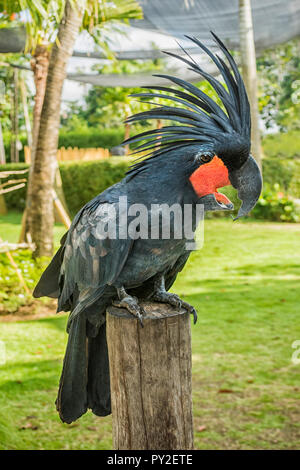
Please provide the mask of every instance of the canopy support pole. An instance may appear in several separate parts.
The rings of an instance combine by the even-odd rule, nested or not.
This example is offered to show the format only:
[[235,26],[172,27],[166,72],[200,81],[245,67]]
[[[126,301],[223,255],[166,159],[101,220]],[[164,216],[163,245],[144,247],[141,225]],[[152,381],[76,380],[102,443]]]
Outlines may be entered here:
[[251,112],[251,146],[253,155],[260,167],[261,167],[262,155],[261,141],[259,125],[258,97],[257,88],[257,80],[256,61],[255,46],[253,30],[251,6],[251,0],[239,0],[239,24],[240,46],[241,57],[242,75],[246,88],[250,104]]

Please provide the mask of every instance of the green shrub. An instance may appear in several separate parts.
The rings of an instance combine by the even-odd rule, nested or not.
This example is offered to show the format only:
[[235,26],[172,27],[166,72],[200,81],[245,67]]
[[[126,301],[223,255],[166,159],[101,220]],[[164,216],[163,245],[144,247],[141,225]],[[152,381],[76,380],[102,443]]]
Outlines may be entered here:
[[[81,127],[75,130],[71,130],[61,127],[59,133],[59,138],[58,147],[98,148],[97,147],[110,149],[115,146],[120,145],[124,138],[124,127],[114,128],[88,127],[83,128]],[[267,159],[273,158],[282,159],[300,158],[300,134],[296,131],[290,131],[286,133],[271,134],[264,137],[262,143],[264,153]],[[3,138],[6,156],[8,161],[10,158],[10,133],[4,132]],[[18,137],[24,147],[27,143],[27,136],[22,132]],[[146,130],[135,126],[132,130],[133,134],[140,131]],[[24,149],[19,152],[20,161],[24,161]]]
[[265,184],[263,192],[251,214],[251,217],[258,219],[268,220],[282,222],[299,222],[300,218],[299,215],[299,211],[293,199],[282,191],[279,184],[277,183],[272,186],[266,185]]
[[[88,148],[106,148],[110,149],[113,147],[120,145],[124,138],[124,128],[117,128],[109,129],[92,127],[94,128],[85,128],[72,131],[61,128],[59,134],[58,148],[62,147],[69,148],[67,147]],[[8,162],[10,159],[10,133],[5,132],[3,136],[6,158]],[[21,162],[24,162],[24,146],[28,145],[26,134],[22,134],[18,137],[23,147],[19,153],[19,158]]]
[[119,159],[118,163],[114,163],[109,160],[71,163],[64,163],[60,165],[60,168],[64,192],[68,208],[73,216],[83,205],[110,186],[118,182],[123,178],[128,167],[128,159],[123,160]]
[[264,153],[267,158],[281,158],[285,159],[292,158],[300,158],[300,135],[298,131],[290,131],[286,133],[281,132],[276,134],[271,134],[264,137],[262,144]]
[[289,187],[289,194],[298,199],[300,199],[300,161],[298,161],[298,163],[295,167],[294,171],[293,172],[293,176],[290,182]]
[[[65,162],[60,165],[64,193],[69,210],[72,216],[86,203],[104,190],[122,179],[132,159],[118,157],[105,160],[80,162]],[[258,204],[258,208],[253,211],[253,216],[269,220],[294,221],[294,207],[289,215],[289,209],[284,207],[293,205],[292,199],[287,197],[281,199],[276,196],[277,191],[300,199],[300,159],[286,160],[272,158],[263,160],[264,193]],[[5,194],[5,199],[8,209],[25,210],[26,187],[22,189]],[[235,205],[235,214],[240,205],[236,190],[231,187],[221,189]],[[28,168],[28,165],[24,164],[9,164],[1,166],[3,170]],[[206,214],[209,218],[225,216],[223,212]],[[274,181],[280,189],[269,189],[274,187]],[[17,175],[13,178],[23,178],[25,175]],[[272,205],[272,211],[268,206]],[[286,198],[289,202],[284,202]]]
[[283,160],[279,158],[264,158],[263,161],[263,176],[264,184],[271,185],[278,183],[284,191],[289,191],[290,185],[293,178],[294,174],[300,166],[300,160],[291,160],[287,159]]
[[[9,132],[4,132],[3,135],[3,141],[5,152],[6,160],[10,162],[10,145],[11,133]],[[21,143],[22,144],[22,148],[19,152],[19,159],[21,162],[24,161],[24,146],[27,145],[27,138],[26,134],[23,134],[23,133],[18,135],[18,139]]]
[[59,141],[58,146],[67,148],[67,147],[90,148],[106,148],[110,149],[115,146],[120,145],[124,138],[124,129],[120,128],[113,129],[93,128],[80,129],[80,131],[67,131],[62,128],[59,133]]
[[[0,253],[0,315],[3,313],[8,313],[17,311],[20,306],[32,301],[31,295],[26,294],[23,287],[20,282],[15,270],[10,263],[5,253]],[[16,263],[29,289],[32,290],[38,281],[45,268],[49,263],[49,258],[41,258],[37,260],[33,260],[31,251],[27,250],[19,250],[13,253],[14,260]]]
[[[120,157],[118,158],[111,158],[106,160],[79,162],[64,162],[60,164],[60,168],[65,198],[71,215],[73,215],[86,203],[104,190],[122,179],[132,159]],[[8,209],[13,209],[23,211],[25,207],[26,195],[26,187],[5,194],[5,201]],[[28,168],[28,165],[24,163],[18,164],[8,164],[0,166],[2,170],[19,170]],[[20,178],[24,178],[24,175],[14,175],[14,179]]]

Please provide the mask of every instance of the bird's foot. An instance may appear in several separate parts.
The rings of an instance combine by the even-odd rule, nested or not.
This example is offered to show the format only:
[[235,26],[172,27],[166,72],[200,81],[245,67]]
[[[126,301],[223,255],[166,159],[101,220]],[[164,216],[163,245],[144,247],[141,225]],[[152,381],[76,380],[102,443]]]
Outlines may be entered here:
[[117,300],[114,300],[112,303],[113,306],[127,309],[129,313],[137,317],[142,327],[143,327],[143,314],[145,313],[143,308],[139,305],[137,297],[133,297],[127,294],[126,296],[121,299]]
[[167,292],[168,291],[159,291],[154,294],[153,299],[154,300],[158,302],[166,303],[179,308],[183,308],[187,310],[189,313],[193,315],[193,319],[195,325],[197,321],[197,313],[194,307],[188,303],[184,301],[176,294]]

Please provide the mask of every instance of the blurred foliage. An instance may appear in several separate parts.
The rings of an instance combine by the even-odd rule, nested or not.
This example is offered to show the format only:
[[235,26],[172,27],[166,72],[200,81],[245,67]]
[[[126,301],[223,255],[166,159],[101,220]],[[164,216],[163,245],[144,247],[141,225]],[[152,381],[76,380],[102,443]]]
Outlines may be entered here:
[[[89,127],[84,120],[80,118],[74,113],[72,120],[67,121],[69,125],[60,127],[58,147],[72,147],[85,148],[94,147],[111,148],[122,143],[124,136],[124,127],[104,128],[100,125],[97,125]],[[263,138],[262,142],[264,153],[267,158],[264,160],[274,159],[278,160],[278,165],[281,165],[280,160],[287,160],[300,159],[300,134],[296,131],[292,131],[285,133],[269,134]],[[6,131],[3,134],[4,144],[7,158],[9,156],[10,142],[10,133]],[[27,138],[23,126],[18,137],[23,146],[27,144]],[[131,126],[131,135],[133,135],[141,129]],[[20,160],[24,162],[24,154],[22,149],[20,152]]]
[[[27,63],[29,58],[34,56],[38,46],[42,44],[45,47],[50,49],[57,40],[58,29],[65,9],[66,0],[0,0],[0,27],[16,28],[20,26],[26,28],[26,46],[25,50]],[[113,30],[121,32],[125,35],[125,31],[121,29],[121,25],[128,23],[129,19],[134,19],[142,18],[142,10],[139,4],[134,0],[103,0],[100,2],[97,0],[69,0],[74,7],[78,7],[83,9],[84,13],[81,30],[87,31],[97,44],[109,58],[114,58],[113,54],[110,50],[110,44],[109,39]],[[11,131],[10,110],[11,92],[4,93],[4,101],[1,105],[3,116],[4,130]],[[24,61],[24,54],[15,54],[13,62],[19,65]],[[12,69],[8,68],[3,72],[9,77],[12,73]],[[7,160],[10,161],[9,154],[6,147],[6,152]],[[8,61],[8,55],[5,55],[5,60]],[[21,160],[23,159],[23,151],[20,156]],[[21,117],[23,113],[22,109]]]
[[300,51],[299,40],[293,40],[264,52],[257,60],[259,84],[259,108],[263,122],[267,128],[277,127],[282,131],[300,128],[300,60],[299,53]]
[[288,132],[282,132],[274,134],[270,134],[264,137],[262,142],[263,146],[264,153],[266,157],[277,158],[282,158],[286,159],[293,158],[300,158],[300,132],[296,130],[292,130]]
[[[58,28],[63,16],[66,2],[65,0],[0,0],[0,25],[7,27],[15,27],[21,25],[25,26],[26,30],[26,51],[33,52],[39,44],[52,46],[57,39]],[[85,30],[92,36],[95,41],[108,55],[112,56],[109,46],[109,39],[107,33],[107,27],[110,31],[119,23],[128,23],[129,19],[138,19],[142,18],[142,10],[139,4],[134,0],[69,0],[73,7],[85,10],[84,11],[81,30]]]
[[21,25],[26,28],[26,51],[34,51],[39,44],[49,44],[55,41],[58,29],[58,26],[62,18],[64,10],[65,0],[0,0],[0,7],[2,12],[3,12],[0,18],[0,23],[8,27],[17,27]]
[[[42,307],[46,304],[51,304],[52,300],[46,298],[38,299],[33,299],[32,294],[28,295],[21,284],[15,270],[10,263],[5,253],[0,253],[0,315],[12,312],[16,312],[22,306],[25,310],[20,309],[24,313],[34,314],[37,308]],[[49,258],[45,258],[33,259],[31,251],[27,250],[18,250],[11,253],[24,279],[29,290],[32,291],[44,270],[49,263]],[[0,215],[0,237],[4,240],[13,243],[17,243],[21,228],[22,212],[15,212],[10,210],[6,215]],[[65,227],[60,224],[55,224],[54,231],[54,241],[56,250],[60,245],[60,240],[65,232]],[[0,417],[0,442],[1,440],[1,415]]]
[[[59,136],[58,148],[62,147],[95,148],[106,148],[110,149],[115,146],[119,145],[123,141],[124,135],[124,128],[109,128],[85,127],[81,127],[68,130],[63,127],[60,129]],[[22,145],[22,149],[19,153],[20,161],[24,163],[24,146],[27,145],[27,136],[23,131],[18,137]],[[10,149],[10,134],[7,132],[3,134],[4,146],[7,159],[9,161]]]
[[123,141],[124,135],[124,128],[112,128],[82,127],[79,129],[72,129],[68,130],[62,127],[59,133],[59,147],[97,148],[111,148],[118,145]]
[[[71,214],[74,215],[83,205],[105,189],[123,178],[128,167],[134,159],[120,157],[97,161],[81,162],[66,162],[60,164],[60,169],[66,201]],[[262,195],[263,202],[258,202],[258,207],[263,206],[265,208],[252,211],[251,216],[271,220],[286,222],[297,222],[296,216],[297,208],[292,198],[300,198],[300,159],[288,159],[264,158],[263,165],[264,191]],[[5,194],[5,199],[8,209],[24,210],[26,188],[17,191]],[[240,204],[235,188],[227,187],[221,189],[235,205],[235,214]],[[27,168],[27,164],[8,164],[3,166],[3,169],[18,169]],[[208,218],[224,216],[223,212],[207,213]],[[279,193],[283,193],[284,197],[275,196]],[[292,207],[292,212],[285,208],[287,206]]]
[[265,183],[263,192],[251,214],[254,218],[266,220],[270,220],[280,222],[300,222],[300,217],[299,206],[297,206],[293,198],[282,191],[279,184],[277,183],[271,186]]
[[[20,144],[19,157],[20,162],[24,162],[24,145],[28,145],[27,140],[27,136],[24,129],[22,129],[18,135],[18,140]],[[6,161],[7,161],[9,165],[10,159],[10,148],[11,132],[9,131],[5,131],[7,132],[3,132],[3,141],[5,152]]]
[[60,170],[63,184],[63,188],[68,208],[72,215],[73,215],[81,209],[83,205],[92,199],[108,187],[116,183],[122,179],[128,167],[128,163],[125,158],[124,161],[120,160],[115,164],[108,160],[89,162],[66,163],[60,165]]
[[[22,305],[28,304],[32,299],[31,295],[26,294],[19,280],[15,270],[10,263],[8,258],[5,253],[0,253],[0,315],[3,307],[5,309],[5,313],[14,312]],[[33,260],[31,251],[27,250],[21,250],[13,253],[14,260],[16,263],[30,291],[35,286],[45,268],[49,264],[49,259],[43,259]]]
[[[132,94],[141,92],[143,90],[137,87],[129,88],[125,88],[120,86],[112,87],[93,86],[89,90],[87,94],[84,98],[85,102],[83,106],[72,103],[68,113],[62,121],[62,124],[66,130],[74,128],[74,124],[78,124],[80,129],[82,125],[93,126],[100,126],[106,128],[120,126],[129,115],[147,110],[149,105],[140,101],[136,98],[131,97]],[[94,70],[101,74],[129,75],[137,73],[156,72],[161,71],[164,62],[160,59],[145,61],[134,60],[126,61],[116,61],[109,64],[103,64],[94,66]],[[148,125],[145,120],[144,125]],[[159,101],[154,99],[153,101]]]
[[[67,162],[59,164],[62,180],[64,193],[68,208],[73,216],[83,205],[110,186],[121,180],[124,176],[129,164],[128,159],[121,157],[115,159],[113,158],[105,160],[81,162]],[[8,209],[18,210],[22,211],[25,207],[26,187],[10,192],[4,195]],[[8,164],[0,167],[4,170],[21,169],[28,168],[28,164]],[[22,176],[24,175],[15,175],[15,179]]]
[[289,194],[290,194],[294,197],[300,200],[300,163],[299,161],[297,165],[295,165],[293,173],[289,186]]
[[[15,191],[12,191],[5,194],[4,197],[8,210],[15,209],[22,212],[25,209],[26,191],[26,186],[22,188]],[[24,163],[8,163],[1,166],[1,171],[6,171],[22,170],[28,168],[28,164]],[[20,179],[24,178],[24,175],[20,175],[16,174],[18,175],[14,175],[14,180]],[[0,181],[5,182],[10,178],[4,178]]]
[[[9,64],[17,63],[24,66],[27,62],[25,58],[20,58],[19,54],[6,54],[0,68],[0,107],[2,131],[4,135],[4,143],[9,149],[11,128],[11,121],[12,101],[14,93],[14,84],[13,75],[14,69]],[[25,130],[25,122],[22,102],[20,90],[19,89],[18,98],[18,108],[19,140],[23,137],[25,144],[27,140]],[[23,71],[19,71],[19,80],[23,80],[26,87],[28,98],[28,104],[29,112],[31,112],[33,105],[33,98],[30,93],[27,80],[26,79],[26,75]],[[7,156],[9,156],[8,152]]]
[[291,184],[295,174],[299,171],[300,167],[300,160],[296,159],[288,159],[268,158],[264,158],[263,161],[263,175],[264,183],[271,185],[278,183],[283,190],[296,197],[299,196],[291,191]]

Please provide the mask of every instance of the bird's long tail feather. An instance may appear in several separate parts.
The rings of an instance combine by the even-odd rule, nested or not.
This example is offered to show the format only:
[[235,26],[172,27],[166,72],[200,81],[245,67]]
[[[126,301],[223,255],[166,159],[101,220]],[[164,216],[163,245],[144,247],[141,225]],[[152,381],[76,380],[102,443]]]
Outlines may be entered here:
[[111,414],[110,385],[108,353],[106,339],[106,324],[104,323],[99,329],[98,334],[94,337],[87,338],[86,333],[86,328],[87,320],[83,311],[80,315],[76,316],[72,321],[70,325],[68,342],[66,350],[56,403],[56,407],[59,413],[61,420],[69,424],[77,419],[85,413],[90,408],[95,415],[104,416]]
[[111,413],[110,379],[109,370],[109,362],[106,335],[106,322],[100,328],[98,334],[95,338],[89,338],[88,343],[88,383],[87,387],[88,399],[88,409],[89,407],[96,416],[105,416]]
[[87,380],[86,325],[86,319],[85,315],[80,315],[75,318],[70,327],[67,347],[64,359],[63,368],[60,380],[58,394],[56,402],[56,407],[62,421],[69,424],[77,419],[87,411]]

